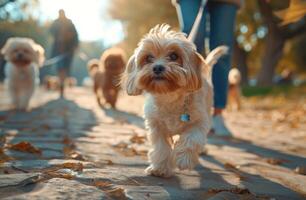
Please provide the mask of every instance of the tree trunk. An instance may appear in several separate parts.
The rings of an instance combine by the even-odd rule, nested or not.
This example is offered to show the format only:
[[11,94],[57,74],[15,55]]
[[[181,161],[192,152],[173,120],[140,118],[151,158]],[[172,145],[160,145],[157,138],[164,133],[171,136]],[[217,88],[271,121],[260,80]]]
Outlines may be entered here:
[[262,56],[261,68],[258,75],[257,81],[257,85],[262,86],[271,86],[273,83],[273,79],[275,71],[276,65],[277,67],[278,62],[283,55],[283,51],[285,40],[280,34],[273,31],[270,31],[267,36],[266,41],[266,47],[264,51],[263,58]]
[[283,53],[284,44],[286,39],[283,34],[277,23],[273,14],[272,9],[267,1],[261,0],[257,0],[257,2],[265,23],[268,29],[268,33],[266,37],[266,43],[264,53],[262,57],[261,65],[262,65],[257,78],[257,85],[262,86],[271,86],[273,83],[274,72],[280,58],[282,57]]
[[247,57],[247,52],[240,48],[236,40],[235,40],[234,44],[233,61],[233,65],[237,67],[241,74],[241,84],[244,85],[248,85],[248,74]]

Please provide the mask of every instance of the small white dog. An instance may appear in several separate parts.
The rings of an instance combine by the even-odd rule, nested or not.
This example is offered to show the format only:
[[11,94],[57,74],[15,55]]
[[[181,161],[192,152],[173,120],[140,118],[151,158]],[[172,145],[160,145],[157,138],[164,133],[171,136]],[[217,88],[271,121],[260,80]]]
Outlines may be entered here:
[[[153,147],[148,154],[150,165],[146,170],[148,174],[156,176],[169,177],[172,175],[176,165],[180,169],[192,169],[198,162],[198,155],[203,149],[206,139],[206,135],[209,131],[211,127],[211,110],[213,99],[213,93],[210,74],[211,67],[217,60],[221,56],[227,52],[227,46],[219,47],[214,50],[208,55],[206,60],[197,52],[195,46],[192,42],[188,41],[184,33],[171,31],[169,25],[156,25],[141,41],[128,62],[126,70],[122,77],[122,84],[129,95],[140,95],[144,90],[147,94],[144,109],[144,113],[146,125],[149,130],[148,136]],[[172,136],[179,135],[179,139],[173,143]]]
[[5,66],[5,75],[6,79],[5,82],[11,98],[13,106],[17,109],[25,110],[28,106],[30,99],[34,92],[36,86],[39,82],[39,66],[41,66],[44,60],[44,49],[39,45],[35,43],[32,39],[28,38],[13,37],[8,39],[5,44],[1,51],[4,57],[7,62]]

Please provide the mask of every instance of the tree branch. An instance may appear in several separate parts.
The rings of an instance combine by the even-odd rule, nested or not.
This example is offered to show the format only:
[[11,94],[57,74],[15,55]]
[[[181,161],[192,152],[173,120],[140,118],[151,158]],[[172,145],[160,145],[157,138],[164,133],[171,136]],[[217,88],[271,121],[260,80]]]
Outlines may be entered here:
[[265,23],[271,31],[272,30],[277,30],[280,28],[277,25],[276,19],[274,15],[273,14],[272,9],[267,0],[257,0],[257,3],[260,11],[263,17]]
[[294,23],[291,23],[287,25],[280,27],[280,29],[283,35],[286,39],[290,39],[300,34],[305,32],[306,30],[306,16],[303,17],[303,18],[298,21]]

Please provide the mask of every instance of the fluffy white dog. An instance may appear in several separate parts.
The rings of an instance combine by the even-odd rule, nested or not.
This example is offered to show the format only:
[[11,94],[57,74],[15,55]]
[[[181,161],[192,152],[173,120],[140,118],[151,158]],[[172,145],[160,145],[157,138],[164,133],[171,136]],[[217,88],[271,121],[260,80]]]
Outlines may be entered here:
[[4,57],[7,62],[5,68],[5,75],[6,79],[5,82],[13,104],[14,108],[23,110],[27,109],[30,99],[34,92],[36,86],[39,82],[39,66],[41,66],[44,60],[44,49],[39,45],[35,43],[32,39],[28,38],[13,37],[8,39],[5,44],[1,51]]
[[[192,169],[198,162],[198,155],[203,149],[206,139],[206,135],[209,131],[211,127],[211,110],[213,99],[213,93],[210,74],[211,67],[217,60],[221,56],[227,51],[227,47],[219,47],[214,50],[207,56],[206,60],[197,52],[195,46],[192,42],[188,41],[184,33],[180,32],[171,31],[169,25],[157,25],[141,40],[138,46],[128,62],[126,70],[122,78],[122,83],[129,95],[139,95],[144,91],[147,93],[144,111],[146,125],[149,130],[148,137],[151,141],[152,147],[148,154],[150,165],[146,170],[148,174],[156,176],[169,177],[172,175],[176,165],[180,169]],[[172,136],[179,135],[179,139],[173,143]]]

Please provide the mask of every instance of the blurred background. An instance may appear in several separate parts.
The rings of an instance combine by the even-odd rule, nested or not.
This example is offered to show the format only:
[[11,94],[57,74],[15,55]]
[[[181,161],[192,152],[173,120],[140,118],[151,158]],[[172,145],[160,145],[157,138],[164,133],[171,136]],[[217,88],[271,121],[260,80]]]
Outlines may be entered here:
[[[77,29],[81,43],[73,63],[72,75],[77,78],[79,86],[83,79],[88,76],[86,68],[87,61],[92,58],[98,58],[105,49],[115,45],[122,47],[130,55],[136,46],[139,40],[150,28],[159,23],[167,23],[178,30],[178,22],[176,12],[170,0],[143,1],[139,0],[89,0],[85,1],[63,0],[0,0],[0,48],[10,36],[23,36],[32,38],[46,49],[46,57],[50,59],[50,51],[52,43],[52,39],[48,30],[52,21],[57,18],[59,9],[64,9],[68,18],[72,20]],[[293,87],[305,85],[306,73],[306,0],[247,0],[239,12],[236,25],[236,35],[234,55],[232,61],[232,66],[238,68],[242,74],[243,95],[247,96],[256,93],[264,93],[281,90],[289,90]],[[48,74],[55,74],[55,69],[51,66],[47,66],[41,69],[41,79]],[[4,78],[3,71],[4,61],[1,55],[0,60],[0,81]]]

